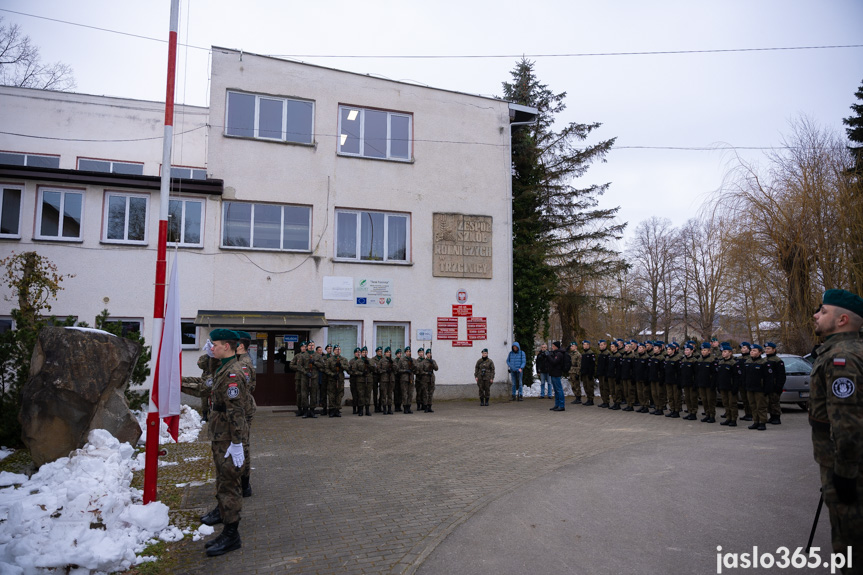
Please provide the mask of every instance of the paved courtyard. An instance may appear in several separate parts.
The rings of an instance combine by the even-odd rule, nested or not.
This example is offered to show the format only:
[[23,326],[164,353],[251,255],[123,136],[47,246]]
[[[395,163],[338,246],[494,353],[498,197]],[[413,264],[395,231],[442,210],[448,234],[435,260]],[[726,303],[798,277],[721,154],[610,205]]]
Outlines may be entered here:
[[[214,559],[205,557],[202,542],[183,542],[178,572],[215,574],[290,573],[495,573],[716,573],[716,545],[730,552],[772,551],[781,546],[805,546],[818,500],[818,475],[812,455],[806,414],[795,407],[785,411],[782,425],[763,432],[569,404],[563,413],[550,412],[550,399],[527,399],[520,403],[494,399],[489,407],[480,407],[477,401],[450,401],[435,405],[435,414],[352,416],[348,407],[341,419],[302,419],[281,408],[260,408],[253,427],[253,497],[245,499],[241,525],[242,549]],[[188,492],[185,507],[207,511],[214,503],[212,484]],[[829,549],[829,526],[824,510],[816,540],[824,556]]]

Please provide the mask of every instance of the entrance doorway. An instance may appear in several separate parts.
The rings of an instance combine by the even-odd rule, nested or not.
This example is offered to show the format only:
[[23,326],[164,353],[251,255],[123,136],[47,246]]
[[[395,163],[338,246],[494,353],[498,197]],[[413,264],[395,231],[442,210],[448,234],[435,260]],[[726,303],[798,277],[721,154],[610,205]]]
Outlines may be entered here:
[[295,354],[299,352],[301,342],[309,339],[309,331],[295,330],[290,332],[280,331],[264,331],[250,332],[252,339],[250,354],[255,362],[256,370],[256,388],[253,395],[258,406],[271,406],[296,405],[295,373],[291,371],[288,367]]

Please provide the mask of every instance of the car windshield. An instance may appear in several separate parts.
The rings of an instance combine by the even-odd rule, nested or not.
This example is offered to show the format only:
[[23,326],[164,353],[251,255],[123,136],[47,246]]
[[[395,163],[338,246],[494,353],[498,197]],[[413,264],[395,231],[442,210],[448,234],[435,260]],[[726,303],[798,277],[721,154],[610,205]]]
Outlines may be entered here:
[[789,357],[783,357],[782,359],[785,365],[786,375],[806,375],[810,374],[812,366],[800,357],[793,356]]

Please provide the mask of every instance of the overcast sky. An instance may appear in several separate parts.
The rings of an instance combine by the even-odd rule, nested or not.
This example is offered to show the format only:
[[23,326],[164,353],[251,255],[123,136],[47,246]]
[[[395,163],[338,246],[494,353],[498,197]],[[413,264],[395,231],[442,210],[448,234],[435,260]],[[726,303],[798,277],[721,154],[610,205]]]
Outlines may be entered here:
[[[594,140],[616,137],[618,148],[609,154],[607,163],[592,167],[583,184],[612,182],[601,206],[621,206],[620,220],[629,222],[630,230],[652,214],[669,218],[677,226],[696,214],[703,200],[718,189],[733,155],[726,150],[698,151],[626,149],[630,146],[706,147],[726,145],[748,147],[777,146],[793,118],[805,113],[819,125],[845,133],[840,120],[850,114],[855,92],[863,80],[863,48],[848,48],[661,55],[551,56],[541,55],[820,46],[863,44],[863,0],[638,0],[536,0],[532,2],[444,0],[434,2],[317,0],[313,2],[181,0],[180,42],[197,48],[181,49],[178,58],[177,102],[208,105],[209,47],[215,45],[267,55],[289,56],[312,63],[475,94],[500,95],[519,54],[535,59],[538,78],[556,92],[567,92],[567,110],[558,117],[561,122],[603,123]],[[12,13],[17,12],[151,38],[168,39],[169,0],[127,1],[1,0],[0,15],[9,23],[18,23],[41,50],[44,61],[63,61],[74,68],[78,92],[152,100],[164,100],[167,43]],[[504,55],[498,58],[397,59],[391,58],[325,58],[319,56]],[[758,158],[763,152],[742,151],[745,158]]]

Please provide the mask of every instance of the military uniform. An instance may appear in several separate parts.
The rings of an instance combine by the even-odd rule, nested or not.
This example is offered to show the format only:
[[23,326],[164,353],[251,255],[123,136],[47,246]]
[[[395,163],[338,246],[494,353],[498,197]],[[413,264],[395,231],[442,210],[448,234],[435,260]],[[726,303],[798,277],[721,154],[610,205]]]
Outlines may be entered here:
[[202,371],[201,380],[200,393],[202,408],[202,418],[205,422],[208,420],[210,405],[210,400],[213,383],[213,377],[220,364],[219,360],[211,357],[205,353],[198,358],[197,365]]
[[241,365],[241,369],[246,380],[247,387],[245,413],[247,424],[246,434],[243,444],[245,460],[242,478],[242,488],[244,496],[251,496],[250,479],[250,434],[253,417],[256,411],[256,403],[253,396],[256,386],[256,371],[248,352],[237,356],[237,361]]
[[611,402],[611,389],[609,383],[609,362],[611,354],[608,348],[602,349],[602,342],[600,342],[600,349],[596,355],[596,376],[599,382],[599,388],[601,400],[599,407],[608,408]]
[[649,398],[649,381],[648,377],[649,357],[647,353],[643,351],[635,354],[632,359],[633,371],[633,378],[636,383],[637,398],[636,402],[642,406],[636,412],[643,413],[649,413]]
[[742,342],[740,346],[741,351],[741,355],[737,360],[735,366],[736,374],[738,382],[738,387],[740,395],[740,400],[743,406],[744,416],[739,419],[742,421],[752,421],[752,408],[749,403],[748,394],[745,387],[745,365],[750,360],[749,351],[749,342]]
[[655,408],[652,413],[655,415],[664,415],[667,400],[664,382],[664,359],[661,346],[657,345],[654,348],[654,353],[650,356],[648,364],[648,377],[651,388],[651,395],[653,399]]
[[349,369],[348,360],[339,354],[334,353],[326,360],[325,369],[328,375],[327,401],[330,410],[329,417],[341,417],[341,407],[343,402],[344,392],[344,373]]
[[[846,554],[848,545],[853,547],[853,569],[844,573],[863,573],[863,393],[860,388],[863,383],[863,342],[859,332],[842,332],[828,336],[814,354],[815,362],[811,373],[810,386],[809,419],[812,430],[814,457],[820,468],[824,501],[829,509],[833,551]],[[853,494],[857,502],[848,502]]]
[[571,366],[568,374],[567,374],[575,399],[570,403],[577,404],[581,404],[581,396],[579,386],[579,381],[581,362],[581,354],[575,349],[572,347],[576,344],[573,342],[568,351],[571,361]]
[[393,402],[396,412],[401,412],[403,403],[402,401],[401,382],[400,375],[398,371],[398,367],[402,358],[401,350],[399,347],[393,355]]
[[401,399],[403,403],[404,413],[408,414],[413,413],[410,408],[413,398],[413,379],[416,372],[416,364],[412,357],[407,356],[407,352],[411,349],[406,346],[404,355],[399,361],[397,365],[397,369],[399,376],[399,380],[401,391]]
[[620,354],[615,344],[615,350],[609,352],[607,363],[607,377],[609,388],[610,404],[609,409],[614,410],[619,410],[622,396],[619,390],[619,384],[618,375]]
[[688,413],[683,419],[690,420],[697,420],[698,402],[694,389],[695,365],[698,359],[693,355],[686,356],[685,353],[679,362],[678,369],[679,376],[678,380],[681,391]]
[[634,352],[630,349],[625,351],[621,354],[620,363],[619,376],[622,384],[623,392],[625,396],[627,405],[622,411],[634,411],[635,397],[635,386],[633,382]]
[[[427,400],[427,396],[428,382],[426,361],[424,355],[424,351],[421,347],[418,352],[418,356],[415,361],[416,370],[415,381],[415,386],[417,407],[418,411],[424,411]],[[423,356],[419,354],[423,352]]]
[[353,414],[357,414],[360,404],[359,392],[360,382],[360,378],[359,369],[355,367],[356,363],[359,359],[360,348],[355,348],[353,358],[349,360],[348,364],[349,384],[352,400]]
[[316,418],[315,411],[319,403],[319,393],[320,387],[318,366],[315,364],[318,356],[313,346],[309,346],[313,349],[308,349],[306,353],[308,356],[304,364],[306,368],[307,386],[308,399],[306,417],[311,418]]
[[375,349],[375,355],[371,358],[374,365],[372,389],[372,395],[374,407],[374,411],[377,413],[381,412],[380,382],[381,375],[380,370],[380,364],[383,357],[383,348],[380,346]]
[[721,396],[722,402],[725,409],[725,419],[720,425],[727,426],[736,427],[738,414],[737,399],[738,391],[737,384],[737,380],[735,376],[736,362],[732,356],[727,359],[721,358],[715,362],[715,379],[716,387]]
[[427,374],[428,378],[427,387],[427,399],[426,412],[433,413],[432,405],[433,403],[433,398],[436,385],[436,379],[435,372],[439,369],[435,360],[430,357],[431,351],[430,347],[426,352]]
[[[780,399],[786,380],[786,372],[783,360],[774,353],[765,354],[765,360],[771,363],[772,372],[771,379],[767,386],[767,393],[768,423],[773,424],[781,424],[781,410]],[[775,349],[775,346],[767,345]]]
[[[354,375],[356,378],[358,395],[357,404],[357,414],[361,416],[363,415],[370,416],[371,394],[371,389],[373,378],[373,365],[367,356],[361,356],[353,362],[352,380]],[[367,351],[365,347],[362,351]]]
[[[579,373],[581,384],[584,390],[585,398],[585,405],[590,406],[594,405],[594,401],[596,386],[595,378],[596,364],[596,352],[589,348],[581,351],[581,363]],[[578,394],[578,390],[574,389],[574,393]]]
[[291,369],[295,372],[295,383],[297,399],[297,416],[304,415],[308,406],[307,379],[307,368],[306,364],[308,360],[308,355],[304,352],[296,353],[290,364]]
[[755,429],[764,430],[767,419],[767,409],[766,388],[772,369],[763,357],[751,357],[744,367],[744,383],[747,393],[750,405],[753,410],[753,425],[749,426],[749,429]]
[[489,404],[490,388],[495,376],[495,368],[494,363],[490,357],[481,358],[476,362],[474,374],[479,390],[479,397],[482,405],[486,406]]
[[666,395],[670,412],[665,416],[672,418],[679,418],[682,405],[681,387],[679,386],[680,376],[679,371],[681,355],[675,344],[671,354],[666,353],[663,365]]
[[715,371],[715,358],[708,348],[708,353],[699,357],[695,367],[695,383],[701,397],[704,411],[704,418],[700,421],[708,423],[715,423],[716,407],[716,391],[714,379]]
[[393,399],[395,372],[395,365],[391,356],[385,354],[390,352],[390,348],[387,347],[384,354],[378,364],[379,378],[381,407],[384,414],[393,414],[392,405],[393,407]]

